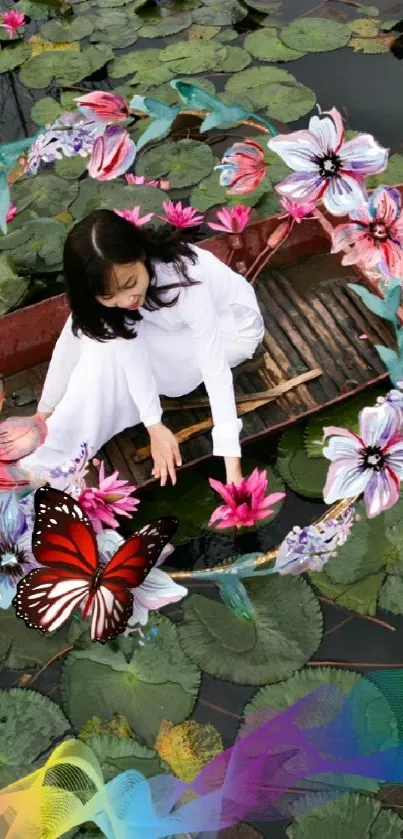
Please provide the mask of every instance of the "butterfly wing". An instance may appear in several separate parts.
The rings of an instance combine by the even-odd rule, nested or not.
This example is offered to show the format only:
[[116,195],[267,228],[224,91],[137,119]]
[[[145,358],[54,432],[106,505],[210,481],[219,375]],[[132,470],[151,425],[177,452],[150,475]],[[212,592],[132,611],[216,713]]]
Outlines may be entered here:
[[17,584],[17,592],[13,602],[17,616],[25,621],[28,627],[38,629],[46,633],[50,633],[62,627],[65,622],[69,619],[74,611],[88,596],[90,592],[90,581],[80,578],[62,578],[58,571],[45,568],[32,571]]

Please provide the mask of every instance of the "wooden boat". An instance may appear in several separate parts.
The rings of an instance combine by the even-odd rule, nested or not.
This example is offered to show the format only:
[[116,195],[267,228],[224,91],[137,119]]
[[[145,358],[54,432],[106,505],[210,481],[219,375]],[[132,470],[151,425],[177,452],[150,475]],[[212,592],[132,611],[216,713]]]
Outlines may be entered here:
[[[370,314],[348,287],[349,282],[371,283],[356,267],[343,267],[339,256],[330,255],[329,223],[320,212],[317,217],[295,224],[291,234],[260,275],[255,285],[266,327],[263,345],[255,359],[234,371],[237,400],[244,424],[243,443],[255,441],[387,379],[387,373],[374,347],[378,343],[393,347],[393,335],[386,323]],[[68,314],[67,299],[62,295],[11,313],[0,319],[0,370],[6,378],[5,415],[34,413],[54,343]],[[178,400],[164,400],[165,421],[182,441],[181,449],[185,468],[211,456],[211,414],[204,392],[200,391]],[[150,483],[151,466],[145,430],[138,426],[122,433],[108,443],[102,454],[108,465],[139,486]],[[279,227],[279,217],[273,217],[250,225],[235,245],[229,236],[217,236],[200,244],[236,269],[248,270],[266,246],[269,236]]]

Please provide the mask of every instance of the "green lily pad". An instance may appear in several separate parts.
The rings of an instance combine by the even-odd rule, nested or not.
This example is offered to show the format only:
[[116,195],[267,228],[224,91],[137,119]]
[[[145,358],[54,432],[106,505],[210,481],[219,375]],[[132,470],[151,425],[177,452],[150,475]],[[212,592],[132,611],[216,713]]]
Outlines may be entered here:
[[160,50],[156,49],[147,49],[142,51],[137,50],[126,53],[115,58],[108,66],[108,73],[111,78],[116,79],[122,78],[132,73],[146,73],[148,68],[154,69],[159,66],[159,60]]
[[219,173],[214,171],[205,178],[191,191],[190,202],[193,207],[203,212],[215,206],[227,204],[229,196],[228,196],[225,188],[220,186],[219,179]]
[[217,35],[221,32],[220,27],[216,26],[209,26],[194,24],[192,24],[188,31],[188,38],[192,40],[196,40],[200,39],[205,40],[209,40]]
[[379,607],[396,615],[403,615],[403,579],[399,576],[392,574],[388,574],[385,579],[379,593],[379,598],[378,603]]
[[119,27],[124,28],[126,25],[137,29],[137,19],[133,17],[129,22],[129,17],[125,10],[112,8],[108,9],[99,8],[95,11],[94,9],[91,17],[97,30],[107,32],[114,27]]
[[40,29],[42,36],[49,41],[59,43],[68,43],[78,41],[91,35],[94,29],[93,23],[89,17],[80,16],[82,17],[74,17],[69,20],[61,21],[56,19],[46,22]]
[[245,69],[251,62],[251,55],[245,50],[238,46],[226,46],[227,55],[223,62],[220,61],[219,68],[221,72],[230,73],[237,73]]
[[236,30],[229,28],[224,28],[226,29],[221,29],[219,33],[215,36],[217,41],[219,41],[222,43],[228,43],[238,38],[238,34]]
[[251,8],[262,13],[271,14],[275,14],[280,10],[282,3],[271,0],[245,0],[246,5]]
[[211,149],[203,143],[192,140],[181,140],[177,142],[168,142],[148,151],[137,160],[136,173],[149,179],[166,177],[170,181],[171,189],[179,189],[198,183],[212,172],[214,164],[214,158]]
[[358,416],[360,411],[370,403],[374,405],[378,396],[383,396],[387,393],[387,388],[376,388],[371,394],[370,401],[366,392],[358,395],[347,400],[339,405],[326,409],[316,416],[309,420],[305,428],[304,435],[304,441],[305,449],[309,457],[316,458],[316,457],[323,458],[323,428],[329,426],[334,426],[346,428],[356,433],[359,429]]
[[279,441],[276,468],[287,485],[294,491],[308,498],[321,498],[330,462],[325,458],[309,458],[304,448],[303,435],[303,429],[300,425],[286,430]]
[[41,2],[38,0],[18,0],[18,2],[13,6],[14,10],[18,11],[35,20],[46,20],[49,16],[49,5],[45,2]]
[[262,28],[248,34],[244,42],[244,48],[255,58],[264,61],[271,62],[296,60],[304,55],[303,48],[293,49],[286,45],[277,35],[274,29],[268,28]]
[[[11,606],[8,610],[0,609],[0,659],[7,667],[17,670],[36,668],[40,667],[55,656],[69,645],[68,630],[64,629],[48,636],[28,628],[23,621],[17,618],[14,610]],[[4,255],[0,253],[0,266]]]
[[1,745],[0,768],[0,786],[4,787],[13,781],[21,778],[43,764],[47,756],[54,747],[56,740],[60,740],[68,735],[71,727],[58,705],[39,693],[25,689],[14,688],[10,690],[0,690],[0,737]]
[[379,36],[376,38],[359,38],[361,37],[352,38],[349,45],[355,52],[362,52],[365,54],[385,54],[390,52],[390,38],[383,36]]
[[83,175],[86,170],[88,161],[88,157],[82,157],[79,155],[70,158],[66,157],[56,161],[54,165],[55,171],[59,177],[76,182],[78,178]]
[[274,191],[270,193],[266,193],[259,201],[255,206],[255,210],[257,211],[259,218],[268,218],[279,213],[283,211],[283,209],[280,203],[278,194]]
[[3,47],[0,52],[0,74],[6,72],[12,71],[17,67],[21,65],[29,59],[31,52],[29,45],[22,41],[15,44],[11,44]]
[[391,810],[381,809],[381,803],[374,798],[369,796],[348,793],[316,808],[310,812],[297,816],[291,826],[287,828],[286,833],[287,839],[322,839],[323,835],[328,835],[335,839],[354,839],[354,837],[370,837],[370,839],[397,839],[401,836],[402,822],[399,816]]
[[19,276],[16,270],[14,261],[9,254],[0,253],[0,316],[4,315],[12,309],[18,306],[23,300],[27,292],[29,284],[29,278]]
[[82,53],[83,57],[90,64],[90,72],[91,74],[96,72],[106,65],[108,62],[112,60],[114,55],[113,50],[110,45],[102,44],[95,45],[91,45],[84,49]]
[[96,29],[90,38],[90,42],[98,43],[107,43],[110,47],[123,49],[133,45],[137,41],[139,36],[137,28],[129,24],[125,26],[120,25],[111,27],[105,31]]
[[389,158],[386,171],[378,175],[373,176],[369,176],[366,180],[367,187],[371,189],[381,185],[390,185],[392,186],[403,182],[403,155],[399,154],[392,154]]
[[57,119],[62,111],[62,108],[59,102],[50,97],[45,97],[36,102],[31,111],[31,120],[40,126],[45,126],[50,123],[51,123]]
[[281,30],[280,35],[281,41],[288,47],[306,53],[315,52],[323,52],[338,49],[347,45],[352,35],[351,30],[347,25],[327,18],[315,18],[307,17],[295,20]]
[[228,52],[227,48],[214,41],[207,42],[203,41],[180,41],[170,45],[161,51],[159,58],[162,63],[168,62],[170,70],[174,73],[180,75],[184,74],[189,75],[200,73],[213,69],[221,68],[221,66],[227,57]]
[[130,186],[117,182],[99,182],[94,179],[86,178],[80,182],[78,196],[69,209],[76,220],[84,217],[99,208],[110,209],[131,209],[139,204],[143,213],[152,212],[162,214],[162,203],[169,197],[163,191],[154,187],[144,186]]
[[135,86],[136,90],[132,92],[137,92],[139,85],[144,89],[149,90],[157,86],[167,82],[174,78],[176,74],[169,63],[150,67],[146,73],[142,70],[137,72],[130,80],[130,85]]
[[139,772],[145,777],[151,777],[161,772],[161,764],[157,754],[154,750],[149,748],[130,738],[121,737],[111,734],[102,734],[86,739],[86,744],[94,753],[101,766],[106,783],[120,773],[131,769]]
[[[386,748],[391,748],[399,743],[396,717],[381,691],[370,681],[365,679],[358,673],[332,667],[307,668],[296,673],[290,678],[278,684],[268,685],[260,689],[245,709],[244,713],[246,718],[252,713],[264,709],[273,709],[280,712],[290,707],[322,685],[334,686],[347,696],[360,681],[361,701],[352,711],[356,718],[355,728],[360,738],[360,748],[364,751],[376,751]],[[325,708],[323,708],[322,724],[330,723],[334,716],[334,709],[329,707],[329,718],[325,718]],[[369,788],[379,786],[374,782],[369,782]]]
[[179,643],[177,628],[166,618],[160,617],[152,620],[151,625],[158,628],[158,633],[141,648],[136,638],[121,638],[106,647],[89,643],[83,650],[76,650],[70,654],[63,669],[61,686],[64,705],[73,724],[78,728],[95,715],[107,720],[116,712],[125,716],[132,730],[149,746],[153,745],[162,720],[167,719],[175,723],[183,722],[192,712],[200,685],[200,671],[185,656]]
[[66,180],[60,178],[52,172],[42,171],[35,176],[31,176],[18,180],[13,187],[13,198],[18,207],[22,209],[33,206],[36,212],[40,216],[44,216],[55,215],[60,212],[69,208],[70,205],[78,195],[78,183],[66,183]]
[[339,605],[357,612],[360,614],[374,616],[376,613],[378,596],[385,577],[385,573],[383,569],[380,571],[367,576],[362,579],[348,585],[344,584],[337,584],[331,581],[327,574],[326,567],[319,573],[311,573],[309,576],[311,581],[324,596],[334,601]]
[[189,28],[193,20],[191,13],[185,11],[172,15],[161,16],[156,15],[154,19],[140,28],[139,33],[140,37],[147,38],[160,38],[167,37]]
[[17,228],[5,236],[0,238],[0,250],[9,251],[14,260],[17,267],[25,270],[36,269],[44,272],[57,270],[61,267],[63,248],[67,232],[64,225],[53,219],[34,219],[25,223],[23,232]]
[[309,113],[316,104],[316,96],[313,90],[303,85],[291,85],[278,83],[280,84],[269,84],[265,90],[265,97],[268,101],[267,113],[269,117],[284,122],[292,122]]
[[81,53],[77,51],[46,51],[29,59],[21,69],[20,74],[21,81],[28,87],[36,89],[46,88],[54,77],[59,83],[74,84],[91,74],[91,68],[89,63]]
[[371,38],[375,37],[378,33],[378,23],[373,20],[369,20],[366,18],[359,18],[347,22],[347,25],[355,35],[357,35],[361,38]]
[[245,108],[250,110],[261,109],[270,102],[266,94],[266,87],[275,84],[297,84],[296,79],[287,71],[277,67],[263,66],[249,68],[231,77],[226,81],[225,88],[225,97],[228,102],[232,104],[240,104]]
[[196,9],[192,13],[193,22],[204,25],[231,26],[240,22],[247,15],[247,11],[243,5],[234,0],[226,0],[207,2],[204,0],[204,5]]
[[214,600],[196,594],[184,602],[184,620],[179,627],[180,642],[185,653],[204,671],[213,676],[239,684],[256,685],[281,681],[303,666],[318,648],[322,634],[322,618],[319,604],[309,586],[301,578],[275,576],[265,579],[243,581],[255,612],[255,620],[251,622],[239,618],[229,608]]
[[365,15],[371,17],[378,17],[380,13],[379,8],[375,6],[370,6],[360,5],[360,14]]

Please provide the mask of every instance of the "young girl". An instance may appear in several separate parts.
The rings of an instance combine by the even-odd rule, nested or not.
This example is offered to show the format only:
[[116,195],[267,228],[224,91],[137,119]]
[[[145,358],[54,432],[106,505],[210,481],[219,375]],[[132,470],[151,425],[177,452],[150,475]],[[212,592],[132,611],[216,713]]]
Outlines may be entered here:
[[181,457],[176,438],[163,423],[159,395],[178,397],[188,394],[204,382],[209,398],[213,420],[213,453],[224,458],[227,482],[237,483],[242,479],[239,437],[242,424],[237,415],[231,368],[252,357],[263,335],[264,326],[253,288],[245,280],[207,251],[187,244],[178,235],[166,229],[138,228],[112,211],[99,209],[77,224],[69,233],[64,250],[64,273],[71,313],[55,346],[37,412],[47,421],[48,434],[45,444],[23,462],[29,468],[54,468],[76,457],[83,442],[88,443],[90,458],[112,437],[127,428],[142,422],[149,433],[153,463],[152,473],[164,487],[169,477],[174,485]]

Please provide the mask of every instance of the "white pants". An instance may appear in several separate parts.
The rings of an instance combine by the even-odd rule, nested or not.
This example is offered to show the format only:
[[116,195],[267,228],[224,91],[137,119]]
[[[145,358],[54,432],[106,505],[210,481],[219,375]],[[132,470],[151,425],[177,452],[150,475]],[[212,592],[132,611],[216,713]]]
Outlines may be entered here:
[[[102,343],[84,336],[77,337],[71,332],[70,319],[65,326],[52,359],[39,407],[43,411],[56,405],[47,422],[48,432],[46,442],[31,455],[23,460],[23,465],[35,471],[53,469],[69,463],[78,455],[82,444],[87,443],[90,458],[94,456],[105,443],[125,429],[137,425],[140,421],[138,409],[129,391],[125,369],[136,369],[137,339],[129,340],[118,338]],[[136,324],[136,330],[146,345],[159,395],[178,397],[191,392],[202,383],[202,375],[196,358],[189,350],[191,343],[185,330],[167,332],[147,319]],[[250,309],[236,306],[221,321],[223,343],[228,362],[231,368],[252,357],[263,336],[263,322],[260,314]]]

